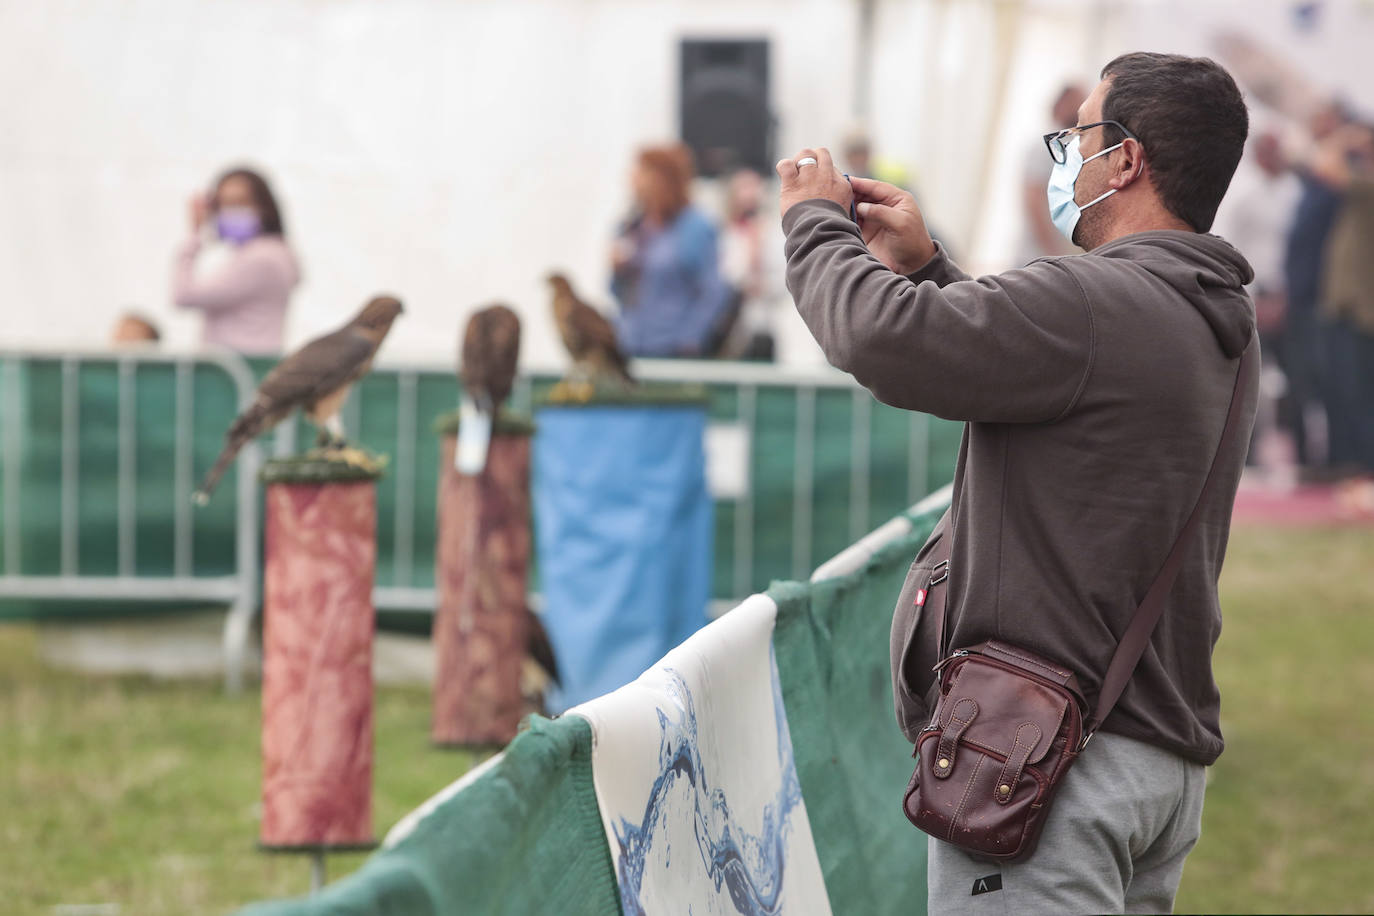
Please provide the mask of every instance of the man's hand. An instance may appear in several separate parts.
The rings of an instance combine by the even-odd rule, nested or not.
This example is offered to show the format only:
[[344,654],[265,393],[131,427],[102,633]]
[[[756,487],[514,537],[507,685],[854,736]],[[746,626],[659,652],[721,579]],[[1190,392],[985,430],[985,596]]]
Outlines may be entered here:
[[776,164],[776,171],[781,180],[780,209],[783,216],[794,204],[811,199],[824,199],[833,201],[848,211],[854,196],[849,183],[835,166],[827,148],[802,149],[793,159],[783,159]]
[[908,275],[925,265],[936,253],[935,245],[925,225],[922,215],[911,194],[891,184],[867,178],[851,177],[850,181],[857,203],[856,207],[863,238],[870,252],[890,269],[899,274]]

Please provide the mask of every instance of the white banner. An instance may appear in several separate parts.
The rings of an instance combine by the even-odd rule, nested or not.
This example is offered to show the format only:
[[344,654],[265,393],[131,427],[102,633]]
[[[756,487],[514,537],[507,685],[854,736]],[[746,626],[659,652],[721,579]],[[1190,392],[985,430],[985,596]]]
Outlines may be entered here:
[[771,916],[775,914],[830,914],[828,899],[797,776],[771,641],[777,608],[771,599],[758,594],[691,637],[633,683],[569,711],[590,720],[594,734],[593,778],[626,916],[670,914]]

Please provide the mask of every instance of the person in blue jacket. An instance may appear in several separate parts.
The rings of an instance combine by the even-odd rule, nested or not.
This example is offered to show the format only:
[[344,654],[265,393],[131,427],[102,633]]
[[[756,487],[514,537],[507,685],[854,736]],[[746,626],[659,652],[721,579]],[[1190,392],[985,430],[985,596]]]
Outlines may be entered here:
[[628,355],[642,357],[707,357],[714,329],[729,304],[731,292],[718,271],[717,230],[709,218],[689,202],[689,186],[694,173],[690,151],[680,145],[644,148],[638,155],[632,177],[635,213],[619,230],[612,251],[612,291],[620,310],[617,327],[620,344]]

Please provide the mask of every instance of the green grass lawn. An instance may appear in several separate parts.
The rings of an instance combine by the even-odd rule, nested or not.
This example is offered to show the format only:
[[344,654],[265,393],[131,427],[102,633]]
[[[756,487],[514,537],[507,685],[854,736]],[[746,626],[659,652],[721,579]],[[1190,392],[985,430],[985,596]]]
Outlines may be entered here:
[[1267,913],[1374,913],[1374,887],[1366,872],[1374,858],[1374,715],[1370,707],[1374,684],[1374,529],[1291,531],[1246,528],[1235,530],[1221,582],[1225,626],[1213,660],[1222,695],[1222,725],[1227,748],[1210,773],[1201,840],[1188,862],[1177,903],[1180,912]]
[[[146,678],[84,676],[45,669],[37,657],[35,631],[31,626],[4,625],[0,627],[0,911],[6,914],[53,913],[55,904],[118,903],[120,916],[219,914],[256,899],[303,894],[309,890],[309,859],[296,855],[259,853],[255,846],[258,831],[260,697],[256,689],[228,698],[219,682],[158,681]],[[429,691],[383,687],[377,692],[374,827],[378,840],[404,814],[467,770],[475,760],[469,753],[436,751],[428,745]],[[327,866],[331,879],[358,868],[366,854],[330,855]]]
[[[255,691],[227,698],[217,682],[162,682],[144,678],[79,676],[46,669],[37,659],[33,627],[0,624],[0,913],[52,913],[55,904],[117,902],[122,916],[222,913],[251,900],[304,893],[309,885],[306,859],[256,852],[259,775],[259,698]],[[1235,530],[1222,586],[1227,624],[1216,654],[1228,750],[1212,770],[1201,842],[1189,861],[1178,903],[1180,912],[1374,912],[1374,890],[1363,871],[1374,858],[1374,831],[1368,818],[1374,802],[1374,662],[1366,658],[1374,639],[1374,530],[1285,531]],[[379,839],[399,817],[463,772],[475,758],[428,747],[429,696],[424,689],[381,688],[377,694],[374,817]],[[331,856],[331,878],[355,869],[364,855]]]

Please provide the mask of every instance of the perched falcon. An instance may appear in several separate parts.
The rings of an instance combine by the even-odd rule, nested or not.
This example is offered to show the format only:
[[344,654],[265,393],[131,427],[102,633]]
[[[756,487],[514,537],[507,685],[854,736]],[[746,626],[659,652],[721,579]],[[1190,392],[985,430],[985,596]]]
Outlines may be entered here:
[[521,323],[515,312],[505,305],[497,304],[477,311],[469,319],[461,345],[459,371],[464,389],[481,410],[494,416],[498,413],[503,402],[509,397],[517,370],[521,330]]
[[194,496],[196,503],[204,505],[221,477],[243,446],[284,419],[297,407],[302,407],[308,417],[319,429],[319,444],[343,445],[343,431],[337,414],[345,401],[352,383],[366,374],[379,347],[397,316],[403,311],[401,301],[389,296],[374,297],[350,322],[338,330],[310,342],[281,361],[262,381],[251,406],[233,422],[226,434],[225,446]]
[[612,378],[623,386],[634,385],[633,380],[628,371],[625,357],[620,350],[614,328],[595,308],[579,300],[566,277],[554,272],[548,279],[553,291],[553,309],[555,320],[564,343],[574,361],[574,372],[589,384],[606,377]]
[[455,464],[462,473],[476,474],[484,468],[494,424],[503,403],[509,397],[517,369],[521,329],[520,319],[508,306],[496,304],[475,312],[468,321],[460,348],[459,374],[467,396],[461,407],[458,447],[455,452]]

